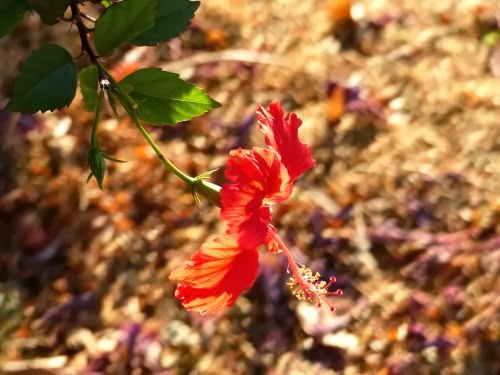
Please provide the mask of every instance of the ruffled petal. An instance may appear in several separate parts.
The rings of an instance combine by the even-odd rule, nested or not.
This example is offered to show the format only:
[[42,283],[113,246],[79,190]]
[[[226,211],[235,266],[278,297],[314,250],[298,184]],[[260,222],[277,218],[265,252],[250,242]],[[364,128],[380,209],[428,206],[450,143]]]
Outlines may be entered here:
[[290,195],[293,187],[286,169],[282,163],[279,154],[274,150],[255,147],[250,150],[242,149],[232,150],[229,156],[225,172],[226,178],[235,184],[242,186],[251,185],[257,190],[262,191],[264,203],[266,205],[272,205],[287,199]]
[[193,310],[203,313],[214,313],[232,305],[238,296],[245,290],[251,287],[255,281],[258,269],[258,252],[256,248],[248,249],[241,249],[234,238],[226,235],[217,237],[213,240],[206,243],[193,256],[190,261],[186,262],[182,267],[173,271],[170,276],[171,280],[180,281],[176,291],[176,296],[187,310]]
[[255,247],[263,243],[267,234],[267,226],[271,220],[271,215],[269,207],[288,198],[291,193],[293,186],[290,182],[288,174],[277,153],[272,149],[254,148],[250,150],[239,149],[231,151],[225,174],[227,179],[233,182],[223,186],[220,193],[221,211],[221,217],[227,224],[227,232],[238,239],[240,246]]
[[298,135],[298,129],[302,122],[295,113],[285,114],[281,105],[278,101],[273,101],[269,106],[267,110],[260,106],[257,110],[257,117],[260,129],[263,133],[265,137],[265,142],[267,146],[273,149],[280,154],[282,162],[285,166],[292,182],[302,174],[311,168],[315,166],[315,161],[312,157],[311,149],[306,145],[300,142]]
[[263,196],[262,191],[251,185],[224,184],[221,190],[221,217],[227,224],[227,233],[235,237],[240,245],[246,247],[256,247],[263,242],[267,234],[267,225],[271,220],[271,213],[268,207],[262,206]]

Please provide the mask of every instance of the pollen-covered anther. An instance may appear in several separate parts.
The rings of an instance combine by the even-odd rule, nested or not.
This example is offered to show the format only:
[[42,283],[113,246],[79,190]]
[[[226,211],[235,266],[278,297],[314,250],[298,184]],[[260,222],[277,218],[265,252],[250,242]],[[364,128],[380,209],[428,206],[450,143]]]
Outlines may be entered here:
[[314,273],[308,266],[303,265],[298,268],[298,275],[291,276],[287,284],[290,288],[293,294],[297,299],[307,301],[316,305],[319,307],[325,304],[333,311],[334,307],[325,296],[329,295],[342,295],[342,291],[338,289],[334,291],[329,291],[330,286],[336,282],[335,277],[331,276],[328,282],[321,280],[321,276],[318,272]]

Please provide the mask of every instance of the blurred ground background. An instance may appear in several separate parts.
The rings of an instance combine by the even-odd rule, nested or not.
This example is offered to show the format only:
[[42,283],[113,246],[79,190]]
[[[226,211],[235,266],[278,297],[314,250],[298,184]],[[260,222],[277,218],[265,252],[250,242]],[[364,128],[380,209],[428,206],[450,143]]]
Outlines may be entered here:
[[[300,260],[326,276],[335,275],[345,296],[335,298],[335,314],[295,300],[286,289],[286,263],[279,256],[262,253],[259,276],[253,288],[238,299],[234,307],[212,317],[184,311],[173,297],[175,286],[167,280],[171,270],[189,258],[207,237],[221,229],[217,209],[207,204],[197,209],[187,188],[166,171],[126,117],[115,119],[108,110],[100,130],[102,148],[127,164],[110,164],[102,192],[93,181],[86,183],[91,119],[78,97],[70,108],[53,114],[19,115],[0,111],[0,373],[55,374],[499,374],[500,370],[500,39],[500,4],[495,0],[374,0],[370,1],[204,0],[190,28],[182,36],[156,48],[125,49],[107,61],[117,76],[145,66],[162,66],[203,87],[224,106],[190,122],[152,131],[167,156],[192,175],[223,166],[229,149],[264,145],[253,118],[256,107],[276,98],[305,121],[300,134],[312,148],[318,166],[299,181],[293,198],[275,208],[274,223]],[[32,16],[0,41],[0,108],[6,104],[18,67],[34,48],[56,40],[79,55],[77,32],[67,24],[47,28]],[[214,182],[224,184],[222,169],[214,177]]]

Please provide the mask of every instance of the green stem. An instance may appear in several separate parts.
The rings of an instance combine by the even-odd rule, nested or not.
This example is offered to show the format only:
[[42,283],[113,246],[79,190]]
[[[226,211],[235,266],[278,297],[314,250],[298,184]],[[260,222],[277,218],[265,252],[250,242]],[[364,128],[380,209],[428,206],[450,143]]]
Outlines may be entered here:
[[146,130],[141,124],[134,110],[129,107],[128,103],[121,102],[122,106],[127,112],[137,128],[161,161],[163,165],[191,188],[193,195],[200,194],[214,204],[220,207],[220,193],[221,187],[215,184],[209,182],[202,178],[191,177],[178,168],[166,157]]
[[196,179],[186,174],[174,165],[163,153],[156,144],[149,134],[140,123],[136,117],[137,116],[130,116],[138,129],[159,158],[163,165],[189,186],[193,185],[196,181]]
[[92,126],[91,142],[91,146],[89,152],[88,158],[91,171],[88,180],[93,176],[94,176],[98,184],[98,185],[102,190],[102,186],[106,170],[106,166],[103,154],[100,149],[97,134],[99,121],[104,100],[104,90],[100,87],[98,101],[96,105],[95,115]]
[[99,94],[98,101],[96,106],[95,115],[92,127],[91,140],[91,148],[96,149],[100,148],[99,147],[98,142],[97,131],[100,115],[104,99],[104,90],[100,89]]

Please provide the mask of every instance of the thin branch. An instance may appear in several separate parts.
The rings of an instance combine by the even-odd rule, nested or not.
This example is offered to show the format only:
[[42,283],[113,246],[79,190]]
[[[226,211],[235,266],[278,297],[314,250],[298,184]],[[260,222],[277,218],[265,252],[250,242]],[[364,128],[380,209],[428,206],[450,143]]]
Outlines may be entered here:
[[83,23],[82,19],[83,15],[80,11],[76,2],[71,2],[70,7],[72,14],[72,18],[76,24],[79,34],[82,46],[82,50],[86,52],[92,64],[96,65],[99,58],[92,48],[89,42],[88,38],[88,34],[91,30]]

